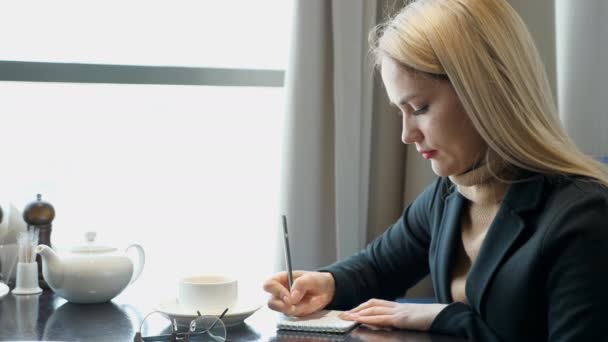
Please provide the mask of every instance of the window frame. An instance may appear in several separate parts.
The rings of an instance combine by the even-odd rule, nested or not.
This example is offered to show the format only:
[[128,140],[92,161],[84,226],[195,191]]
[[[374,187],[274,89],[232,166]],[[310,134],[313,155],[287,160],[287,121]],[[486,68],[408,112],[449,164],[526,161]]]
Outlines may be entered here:
[[177,85],[226,86],[283,87],[285,71],[279,70],[239,69],[195,67],[167,66],[123,65],[99,64],[69,63],[39,62],[13,61],[0,61],[0,81],[45,82],[76,83],[140,84]]

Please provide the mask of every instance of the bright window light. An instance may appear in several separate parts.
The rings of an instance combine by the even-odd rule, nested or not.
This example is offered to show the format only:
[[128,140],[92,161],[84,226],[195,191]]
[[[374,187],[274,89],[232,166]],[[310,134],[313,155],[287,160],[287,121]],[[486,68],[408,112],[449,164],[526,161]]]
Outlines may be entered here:
[[[191,274],[230,274],[260,290],[261,281],[274,270],[275,234],[280,215],[278,211],[279,177],[284,105],[283,87],[135,84],[97,83],[93,72],[91,83],[29,82],[0,80],[0,99],[3,121],[0,136],[3,162],[0,201],[4,205],[10,202],[21,209],[39,193],[56,208],[56,217],[53,223],[52,242],[59,249],[84,242],[84,232],[97,231],[98,242],[123,247],[133,243],[140,243],[146,251],[146,264],[142,278],[133,286],[176,289],[178,277]],[[44,2],[23,0],[0,3],[0,30],[2,37],[2,61],[40,62],[52,70],[53,63],[114,64],[122,65],[196,67],[199,74],[208,68],[285,70],[291,12],[291,0],[186,1],[60,1]],[[28,71],[27,81],[37,71]]]
[[83,243],[85,231],[96,230],[100,241],[125,246],[130,243],[142,244],[148,255],[145,274],[156,281],[175,280],[180,275],[191,273],[227,273],[253,277],[267,274],[272,270],[274,249],[271,245],[278,220],[277,208],[283,93],[282,88],[251,88],[149,85],[71,84],[0,82],[0,96],[6,119],[2,124],[3,168],[0,186],[4,203],[11,200],[20,209],[38,193],[54,205],[57,213],[51,238],[58,248]]
[[285,69],[292,0],[235,0],[227,1],[205,0],[167,1],[129,1],[115,0],[93,1],[67,0],[47,1],[18,0],[0,2],[0,29],[2,40],[2,60],[113,64],[122,64],[259,69]]

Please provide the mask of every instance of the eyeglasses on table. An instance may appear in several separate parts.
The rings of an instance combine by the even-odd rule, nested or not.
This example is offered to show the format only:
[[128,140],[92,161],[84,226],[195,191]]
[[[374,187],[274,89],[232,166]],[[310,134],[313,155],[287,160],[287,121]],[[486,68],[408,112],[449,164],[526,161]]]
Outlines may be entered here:
[[228,342],[226,328],[222,320],[228,309],[225,309],[223,313],[219,316],[207,315],[202,315],[197,310],[197,317],[191,321],[187,330],[180,331],[176,319],[171,319],[171,334],[148,336],[142,336],[142,328],[146,320],[153,314],[157,313],[165,317],[167,316],[159,311],[152,311],[145,316],[140,325],[139,330],[135,335],[133,341],[136,342],[161,341],[176,342],[199,341],[212,342]]

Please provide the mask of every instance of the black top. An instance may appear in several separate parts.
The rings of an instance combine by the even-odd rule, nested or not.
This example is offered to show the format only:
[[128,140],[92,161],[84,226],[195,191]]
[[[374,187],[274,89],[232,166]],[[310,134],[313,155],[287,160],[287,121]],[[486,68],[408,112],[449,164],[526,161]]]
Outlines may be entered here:
[[336,293],[330,308],[349,309],[371,298],[395,299],[430,272],[437,302],[449,304],[433,321],[431,331],[468,337],[480,341],[608,341],[608,332],[605,328],[608,311],[608,292],[605,288],[608,281],[608,189],[586,179],[532,174],[524,180],[511,185],[488,231],[477,258],[469,271],[465,291],[469,304],[453,302],[450,291],[451,271],[460,237],[460,220],[465,200],[448,178],[439,178],[405,209],[399,220],[358,254],[323,269],[332,273],[336,283]]

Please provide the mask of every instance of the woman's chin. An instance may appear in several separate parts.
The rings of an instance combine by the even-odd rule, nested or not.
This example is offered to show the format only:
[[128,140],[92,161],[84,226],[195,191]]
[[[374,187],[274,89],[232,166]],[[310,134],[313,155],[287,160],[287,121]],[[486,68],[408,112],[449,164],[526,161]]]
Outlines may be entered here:
[[446,169],[441,167],[437,162],[432,160],[431,162],[431,166],[433,171],[437,176],[442,177],[446,177],[451,175]]
[[442,177],[447,177],[460,174],[461,172],[456,171],[452,168],[444,167],[446,166],[435,160],[431,160],[431,166],[433,171],[437,176]]

